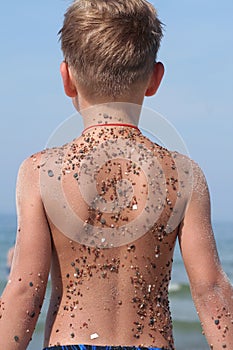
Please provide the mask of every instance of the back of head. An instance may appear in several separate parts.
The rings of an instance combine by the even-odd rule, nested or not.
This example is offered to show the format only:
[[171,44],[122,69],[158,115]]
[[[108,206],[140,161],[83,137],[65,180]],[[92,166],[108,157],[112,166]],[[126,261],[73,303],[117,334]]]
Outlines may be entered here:
[[162,25],[153,6],[145,0],[76,0],[68,9],[65,15],[63,27],[59,33],[60,35],[64,58],[72,70],[72,72],[80,87],[82,87],[87,94],[97,97],[101,96],[118,97],[124,94],[135,84],[147,81],[153,69],[162,36]]

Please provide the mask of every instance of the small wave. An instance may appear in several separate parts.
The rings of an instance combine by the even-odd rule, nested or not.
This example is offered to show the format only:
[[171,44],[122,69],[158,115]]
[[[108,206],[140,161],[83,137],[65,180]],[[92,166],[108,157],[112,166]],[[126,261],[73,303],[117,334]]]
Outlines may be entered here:
[[175,283],[174,284],[170,284],[169,289],[169,291],[170,293],[180,291],[180,290],[182,286],[181,284]]
[[171,283],[169,287],[169,295],[172,297],[180,297],[184,298],[185,297],[189,298],[191,294],[190,292],[190,288],[188,284],[180,283]]

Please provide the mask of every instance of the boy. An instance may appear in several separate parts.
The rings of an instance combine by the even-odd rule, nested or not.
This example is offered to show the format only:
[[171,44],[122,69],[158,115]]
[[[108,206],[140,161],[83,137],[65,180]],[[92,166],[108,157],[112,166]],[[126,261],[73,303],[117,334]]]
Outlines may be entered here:
[[31,337],[42,305],[49,272],[51,267],[52,291],[46,324],[44,346],[48,349],[85,349],[92,346],[133,347],[143,347],[157,349],[174,349],[168,293],[174,247],[177,237],[190,281],[192,294],[210,347],[216,350],[233,348],[233,290],[220,265],[210,222],[210,201],[206,181],[198,166],[185,157],[154,144],[141,133],[137,125],[144,96],[151,96],[156,93],[162,79],[164,70],[163,65],[155,62],[162,35],[161,24],[152,5],[144,0],[80,0],[73,3],[66,13],[63,27],[60,33],[64,58],[61,69],[65,92],[83,116],[85,129],[79,138],[61,147],[43,151],[26,160],[20,168],[17,186],[18,230],[14,259],[9,282],[1,298],[0,315],[0,343],[3,350],[26,349]]

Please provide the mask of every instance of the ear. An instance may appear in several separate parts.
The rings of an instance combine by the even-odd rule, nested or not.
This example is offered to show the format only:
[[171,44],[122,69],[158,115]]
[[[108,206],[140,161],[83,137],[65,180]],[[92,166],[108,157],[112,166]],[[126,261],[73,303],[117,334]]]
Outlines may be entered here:
[[164,67],[162,63],[160,62],[156,63],[155,62],[152,74],[148,84],[147,89],[145,93],[145,96],[153,96],[157,91],[159,87],[163,77],[164,73]]
[[76,97],[78,93],[76,87],[74,83],[74,79],[70,70],[67,63],[63,61],[60,66],[60,70],[63,82],[64,89],[67,96],[72,98]]

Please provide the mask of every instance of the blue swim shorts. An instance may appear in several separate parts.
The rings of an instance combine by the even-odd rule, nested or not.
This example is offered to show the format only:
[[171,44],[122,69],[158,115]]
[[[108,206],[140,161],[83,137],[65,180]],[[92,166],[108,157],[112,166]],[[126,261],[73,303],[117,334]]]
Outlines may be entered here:
[[49,347],[43,349],[46,350],[167,350],[164,348],[152,347],[148,347],[122,346],[103,346],[87,345],[83,345],[79,344],[81,345],[64,345]]

